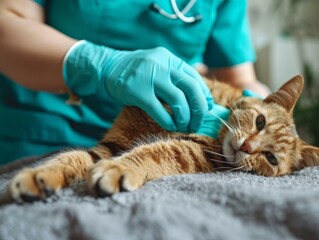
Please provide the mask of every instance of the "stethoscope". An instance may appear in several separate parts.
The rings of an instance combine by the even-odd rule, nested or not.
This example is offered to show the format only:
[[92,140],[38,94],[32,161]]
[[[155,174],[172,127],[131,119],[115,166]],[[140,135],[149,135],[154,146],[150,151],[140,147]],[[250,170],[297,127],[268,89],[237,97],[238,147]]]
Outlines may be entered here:
[[171,5],[174,12],[174,14],[171,14],[167,12],[163,9],[156,3],[151,4],[150,7],[153,11],[157,12],[162,15],[170,19],[179,19],[184,22],[187,23],[194,23],[199,22],[202,18],[202,16],[200,15],[193,16],[189,17],[185,16],[190,10],[194,5],[197,0],[190,0],[188,4],[180,11],[176,3],[176,0],[170,0]]

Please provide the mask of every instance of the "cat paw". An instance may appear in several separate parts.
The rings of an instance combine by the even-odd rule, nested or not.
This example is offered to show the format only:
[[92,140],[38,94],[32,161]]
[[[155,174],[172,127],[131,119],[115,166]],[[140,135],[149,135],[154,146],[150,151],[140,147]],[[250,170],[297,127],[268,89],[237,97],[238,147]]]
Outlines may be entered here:
[[95,192],[98,197],[103,197],[110,196],[115,193],[127,191],[132,191],[138,189],[144,183],[144,178],[135,170],[124,165],[120,163],[109,160],[102,160],[95,165],[91,170],[89,176],[89,185],[91,189]]
[[62,187],[61,180],[64,179],[59,172],[52,169],[25,169],[20,172],[13,178],[9,184],[9,194],[13,200],[20,203],[25,202],[31,202],[45,199],[45,198],[49,197]]

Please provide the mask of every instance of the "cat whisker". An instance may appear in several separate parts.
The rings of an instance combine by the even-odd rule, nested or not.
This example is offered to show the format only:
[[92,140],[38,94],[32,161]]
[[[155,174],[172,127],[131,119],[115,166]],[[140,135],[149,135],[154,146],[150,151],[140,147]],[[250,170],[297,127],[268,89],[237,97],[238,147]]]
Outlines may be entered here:
[[225,172],[226,173],[227,173],[238,170],[242,169],[246,166],[243,165],[242,166],[235,168],[234,168],[230,170]]
[[[241,105],[243,100],[242,97],[239,102],[240,104],[239,108],[236,103],[233,103],[233,104],[235,108],[235,110],[237,110],[241,109]],[[237,114],[238,119],[240,119],[238,116]],[[240,124],[240,121],[239,122]],[[240,125],[240,127],[241,127],[241,126]]]
[[239,101],[239,106],[238,108],[236,103],[235,105],[234,103],[236,110],[241,109],[242,109],[242,103],[243,99],[242,97]]
[[243,177],[245,177],[249,172],[249,170],[246,170]]
[[242,104],[243,98],[241,98],[239,102],[240,104],[240,110],[242,108]]
[[245,171],[244,175],[242,176],[237,177],[233,179],[232,180],[232,181],[236,181],[240,180],[246,176],[248,172],[248,171],[249,170]]
[[[213,159],[211,158],[207,160],[209,160],[209,161],[221,163],[225,163],[225,161]],[[230,167],[229,166],[229,168],[230,168]]]
[[234,161],[236,162],[231,162],[219,160],[210,158],[210,159],[207,160],[214,162],[226,163],[230,165],[234,165],[231,167],[229,168],[235,168],[233,166],[237,166],[235,165],[239,164],[240,160]]
[[238,165],[243,162],[239,159],[233,162],[226,162],[234,166]]
[[[234,155],[227,155],[223,154],[208,150],[204,150],[204,151],[209,153],[216,154],[216,155],[225,157],[225,158],[229,157],[231,158],[236,156]],[[241,160],[239,159],[233,162],[223,161],[221,162],[226,163],[236,166],[235,165],[242,163],[241,162]],[[213,159],[208,159],[211,160]],[[218,161],[217,159],[216,161]]]
[[225,120],[226,123],[234,130],[235,130],[235,127],[229,122],[231,121],[227,121]]
[[240,169],[244,167],[245,166],[238,167],[240,168],[235,168],[231,166],[221,166],[223,167],[219,167],[215,168],[215,170],[226,169],[230,169],[230,170],[223,172],[226,173]]
[[218,118],[223,124],[224,122],[224,125],[228,128],[230,132],[234,135],[234,129],[224,120],[214,113],[209,113],[212,114]]
[[234,115],[237,122],[237,127],[240,128],[241,128],[241,127],[238,116],[237,115],[233,108],[232,108],[230,104],[227,104],[229,108],[230,108]]
[[207,152],[218,155],[218,156],[229,157],[233,157],[236,155],[227,155],[223,154],[208,150],[203,150],[206,152]]

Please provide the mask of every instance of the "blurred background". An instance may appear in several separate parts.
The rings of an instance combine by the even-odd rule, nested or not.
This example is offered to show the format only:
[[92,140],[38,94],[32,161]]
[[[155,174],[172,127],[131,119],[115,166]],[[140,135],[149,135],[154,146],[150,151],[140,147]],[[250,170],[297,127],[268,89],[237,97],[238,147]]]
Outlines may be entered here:
[[297,105],[294,113],[299,135],[304,139],[313,144],[319,146],[319,0],[249,0],[249,12],[251,28],[253,40],[257,55],[257,60],[255,64],[258,79],[268,85],[273,91],[278,89],[283,83],[295,75],[302,74],[305,79],[305,87],[302,96]]

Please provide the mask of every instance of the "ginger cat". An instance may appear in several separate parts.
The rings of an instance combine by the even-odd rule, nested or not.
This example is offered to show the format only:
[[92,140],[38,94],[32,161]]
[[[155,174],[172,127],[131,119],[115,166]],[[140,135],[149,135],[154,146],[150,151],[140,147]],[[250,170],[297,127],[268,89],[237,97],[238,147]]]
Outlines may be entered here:
[[[303,86],[303,79],[300,75],[295,77],[283,85],[280,89],[263,100],[249,97],[242,97],[242,91],[217,81],[208,80],[207,83],[212,91],[216,103],[230,107],[231,113],[229,120],[220,132],[218,139],[214,139],[206,136],[191,134],[168,132],[161,128],[141,110],[135,107],[125,107],[113,125],[96,147],[86,150],[72,150],[58,154],[41,166],[33,169],[25,169],[18,173],[9,184],[9,193],[14,200],[20,202],[29,202],[46,198],[62,188],[77,180],[86,179],[90,188],[100,197],[108,196],[118,192],[136,190],[146,182],[163,176],[190,173],[210,173],[223,166],[244,171],[249,171],[266,176],[278,176],[290,173],[308,166],[319,165],[319,148],[308,145],[299,138],[296,132],[292,116],[293,108],[301,93]],[[145,140],[148,136],[150,140]]]

